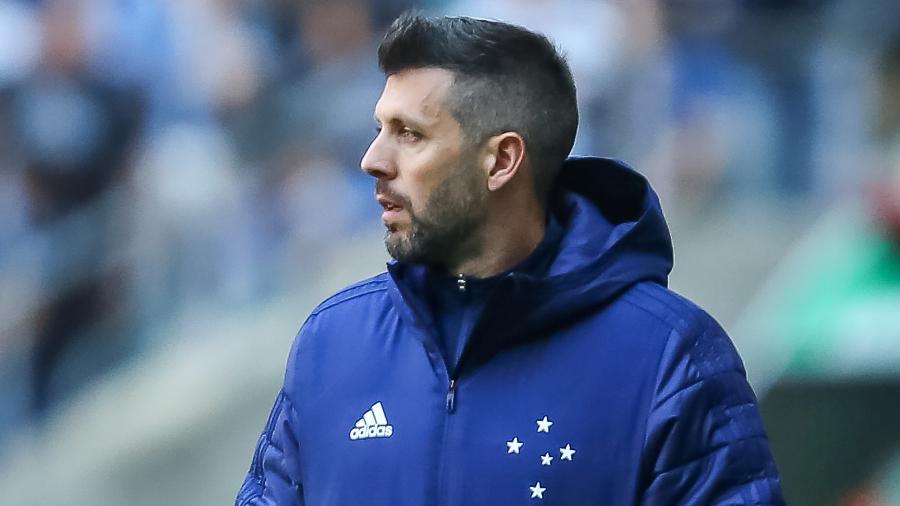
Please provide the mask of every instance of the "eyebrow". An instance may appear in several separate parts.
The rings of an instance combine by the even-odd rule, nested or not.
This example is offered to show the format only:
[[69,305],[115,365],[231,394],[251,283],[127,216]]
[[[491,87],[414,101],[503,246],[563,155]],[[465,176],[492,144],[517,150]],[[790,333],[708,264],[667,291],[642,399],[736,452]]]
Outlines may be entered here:
[[[420,118],[409,114],[403,110],[397,110],[389,112],[386,122],[393,125],[405,125],[420,130],[434,127],[434,126],[440,122],[436,116],[431,122],[427,116],[423,116]],[[376,124],[382,124],[377,115],[377,107],[373,114],[373,118]]]
[[[422,122],[418,121],[410,116],[405,115],[401,113],[388,118],[387,123],[397,126],[398,125],[403,125],[418,129],[423,129],[426,125]],[[374,123],[381,125],[381,122],[378,117],[373,115]]]

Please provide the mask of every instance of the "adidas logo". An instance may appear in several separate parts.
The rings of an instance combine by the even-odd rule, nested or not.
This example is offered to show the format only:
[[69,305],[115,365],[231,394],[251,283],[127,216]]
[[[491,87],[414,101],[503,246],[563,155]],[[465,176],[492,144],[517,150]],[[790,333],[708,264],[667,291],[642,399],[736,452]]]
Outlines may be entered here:
[[393,432],[393,427],[388,424],[381,402],[377,402],[356,423],[354,428],[350,430],[349,436],[352,441],[371,438],[384,438],[391,437]]

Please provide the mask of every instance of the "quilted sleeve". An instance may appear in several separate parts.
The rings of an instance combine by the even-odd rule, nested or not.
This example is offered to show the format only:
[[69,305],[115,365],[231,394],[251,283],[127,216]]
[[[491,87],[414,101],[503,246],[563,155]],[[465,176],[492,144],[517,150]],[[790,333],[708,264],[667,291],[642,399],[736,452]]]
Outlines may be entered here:
[[704,313],[699,322],[686,331],[672,330],[660,362],[653,405],[648,418],[644,449],[642,473],[644,477],[642,505],[784,505],[778,472],[771,454],[755,395],[747,381],[743,365],[730,339],[712,318]]
[[290,505],[303,506],[302,487],[299,477],[299,462],[297,458],[297,440],[293,433],[291,420],[293,411],[290,401],[282,389],[278,394],[267,423],[259,438],[250,469],[238,494],[235,506]]

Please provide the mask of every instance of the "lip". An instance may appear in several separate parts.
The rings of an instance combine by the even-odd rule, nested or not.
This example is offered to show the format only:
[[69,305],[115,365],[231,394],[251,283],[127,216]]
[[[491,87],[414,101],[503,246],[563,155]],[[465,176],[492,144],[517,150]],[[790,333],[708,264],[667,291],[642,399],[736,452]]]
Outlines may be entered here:
[[399,217],[404,208],[394,200],[382,194],[377,194],[376,199],[381,206],[383,207],[382,220],[387,223],[387,222],[396,221]]
[[384,211],[390,211],[402,209],[402,206],[395,201],[382,194],[376,195],[376,199],[381,206],[386,210]]

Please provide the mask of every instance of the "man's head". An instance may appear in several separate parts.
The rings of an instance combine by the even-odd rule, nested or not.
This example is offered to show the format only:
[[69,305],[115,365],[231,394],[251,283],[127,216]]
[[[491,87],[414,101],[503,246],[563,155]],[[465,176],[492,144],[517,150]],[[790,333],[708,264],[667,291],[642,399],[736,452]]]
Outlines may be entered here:
[[445,264],[479,252],[479,231],[487,219],[490,199],[515,191],[528,193],[538,207],[545,203],[558,169],[573,145],[578,120],[574,85],[569,67],[545,37],[516,26],[493,21],[458,18],[429,19],[407,14],[393,23],[378,50],[379,62],[388,79],[374,114],[380,131],[361,162],[364,170],[378,179],[376,192],[386,211],[383,217],[388,230],[386,244],[391,255],[399,260]]

